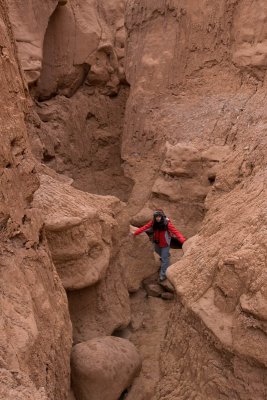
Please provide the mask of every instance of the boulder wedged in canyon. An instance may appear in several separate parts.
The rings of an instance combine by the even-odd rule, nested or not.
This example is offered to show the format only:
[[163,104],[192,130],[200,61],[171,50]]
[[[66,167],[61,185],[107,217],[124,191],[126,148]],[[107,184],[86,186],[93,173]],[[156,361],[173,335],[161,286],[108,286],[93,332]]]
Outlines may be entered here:
[[0,229],[1,247],[0,254],[1,276],[1,314],[0,335],[1,339],[0,350],[1,380],[3,384],[4,398],[33,399],[64,399],[68,396],[70,381],[70,372],[69,361],[72,330],[68,310],[66,295],[51,259],[47,243],[42,229],[43,223],[41,211],[33,207],[32,200],[35,191],[40,184],[36,171],[36,163],[31,154],[24,118],[27,105],[24,86],[17,60],[17,54],[9,21],[6,2],[0,1],[0,35],[1,39],[0,64],[1,98],[0,121],[1,125],[0,172]]
[[75,394],[78,399],[91,400],[117,400],[125,389],[129,387],[139,372],[141,367],[141,360],[134,345],[127,340],[113,337],[103,337],[105,338],[94,339],[74,346],[71,357],[72,369],[72,380]]

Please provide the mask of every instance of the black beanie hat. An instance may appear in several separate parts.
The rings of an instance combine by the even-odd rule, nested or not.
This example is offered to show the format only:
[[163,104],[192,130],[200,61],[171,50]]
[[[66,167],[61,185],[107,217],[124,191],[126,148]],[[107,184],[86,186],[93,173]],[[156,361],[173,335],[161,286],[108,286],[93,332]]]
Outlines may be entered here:
[[159,216],[163,217],[165,215],[162,209],[156,209],[153,214],[154,217]]

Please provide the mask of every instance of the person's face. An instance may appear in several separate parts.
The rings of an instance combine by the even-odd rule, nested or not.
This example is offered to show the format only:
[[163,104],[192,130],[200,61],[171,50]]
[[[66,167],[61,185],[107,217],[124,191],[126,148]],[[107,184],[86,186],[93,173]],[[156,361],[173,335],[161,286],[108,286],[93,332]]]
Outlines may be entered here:
[[158,223],[161,221],[161,216],[159,215],[158,214],[155,218]]

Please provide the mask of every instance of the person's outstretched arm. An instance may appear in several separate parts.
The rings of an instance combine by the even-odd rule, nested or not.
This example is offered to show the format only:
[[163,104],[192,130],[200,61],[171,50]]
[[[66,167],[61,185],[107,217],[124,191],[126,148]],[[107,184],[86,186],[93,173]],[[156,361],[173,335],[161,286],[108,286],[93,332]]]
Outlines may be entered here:
[[181,243],[183,244],[186,240],[186,238],[181,234],[182,233],[178,231],[170,221],[168,224],[168,228],[169,232],[170,232],[175,235],[180,242]]
[[143,226],[139,228],[135,231],[133,235],[136,236],[143,232],[152,227],[153,221],[151,220],[150,222]]

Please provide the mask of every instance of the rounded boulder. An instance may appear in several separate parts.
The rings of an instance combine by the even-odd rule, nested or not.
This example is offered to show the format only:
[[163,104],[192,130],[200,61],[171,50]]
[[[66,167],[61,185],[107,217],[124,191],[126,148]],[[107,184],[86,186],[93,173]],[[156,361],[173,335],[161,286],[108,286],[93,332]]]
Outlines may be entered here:
[[141,366],[141,359],[135,347],[132,343],[125,339],[114,337],[103,337],[94,339],[75,345],[73,348],[71,359],[72,369],[72,382],[75,394],[77,400],[117,400],[123,391],[131,385],[135,377],[139,374]]

